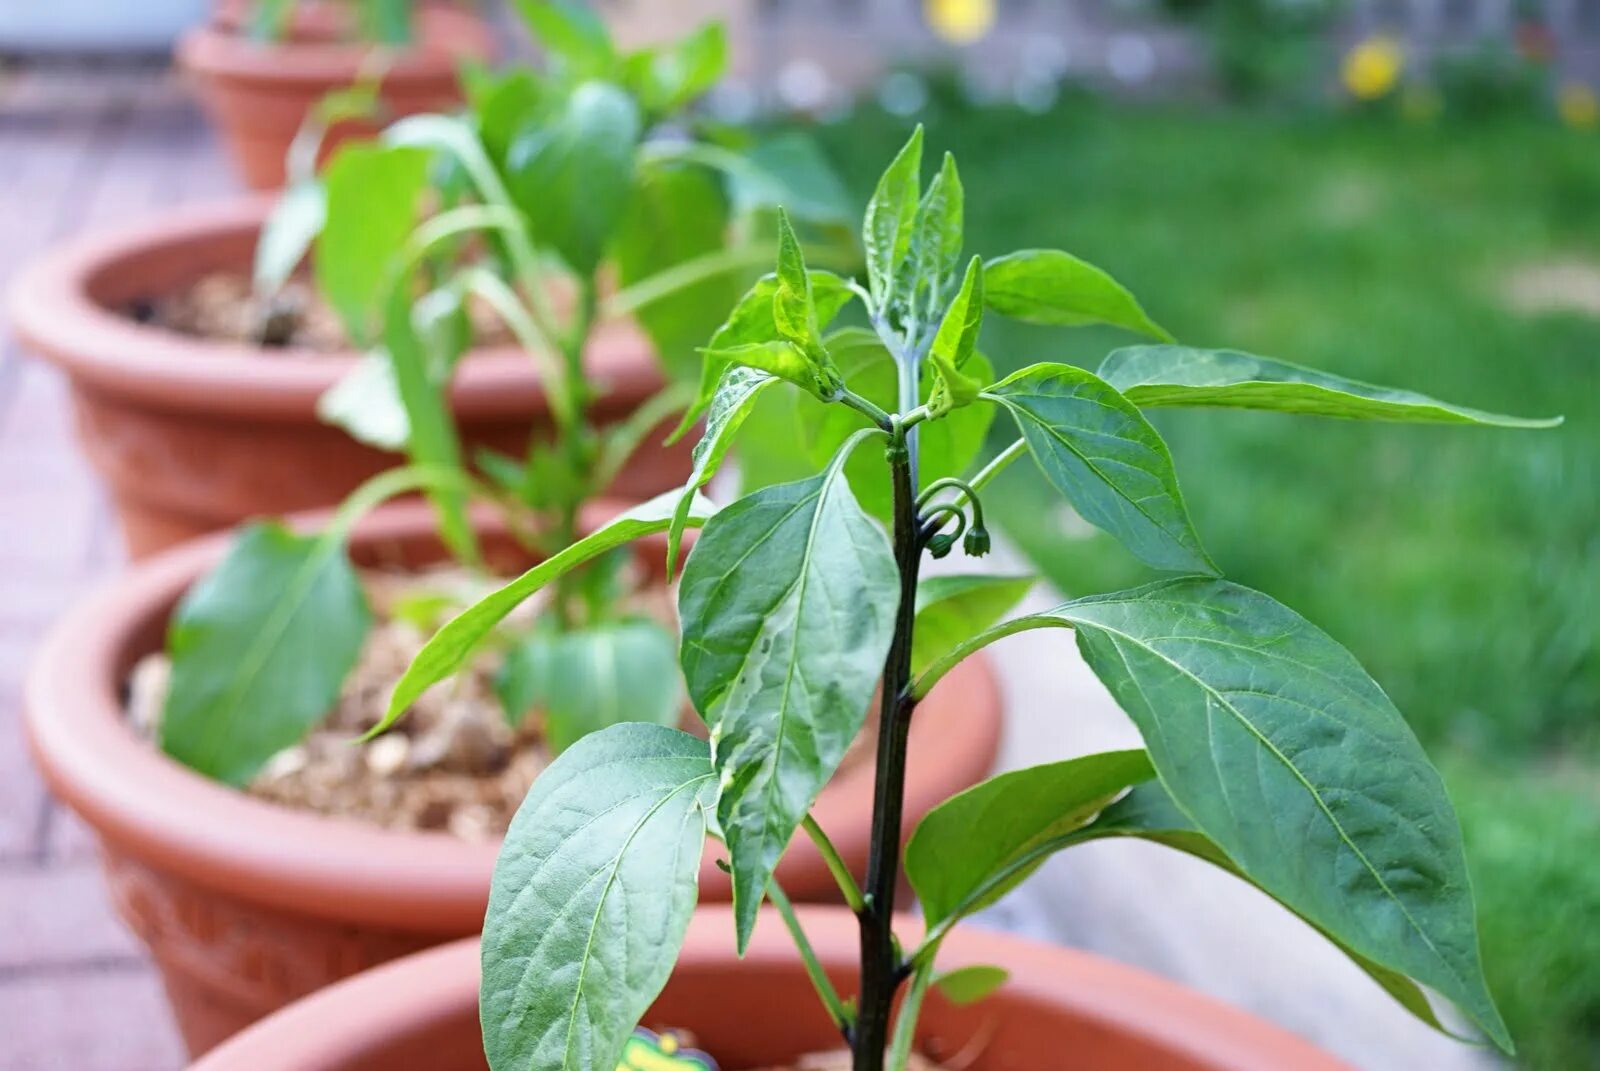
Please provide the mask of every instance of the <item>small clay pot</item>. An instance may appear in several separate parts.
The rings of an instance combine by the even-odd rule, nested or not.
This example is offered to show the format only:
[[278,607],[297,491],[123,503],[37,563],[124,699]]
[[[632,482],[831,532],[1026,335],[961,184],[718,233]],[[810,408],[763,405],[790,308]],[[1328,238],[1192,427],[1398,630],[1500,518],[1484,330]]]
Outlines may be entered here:
[[[268,197],[176,211],[145,224],[72,244],[23,271],[10,296],[13,327],[25,344],[68,373],[82,449],[108,484],[131,555],[138,558],[186,539],[257,515],[275,515],[335,505],[367,478],[400,462],[398,456],[369,447],[318,419],[316,401],[360,359],[356,352],[333,354],[208,340],[137,322],[128,312],[134,304],[174,293],[217,271],[248,272]],[[474,350],[462,360],[452,383],[451,404],[469,458],[480,445],[523,457],[530,437],[549,438],[553,426],[535,362],[519,348],[500,346]],[[664,385],[652,347],[631,321],[602,324],[591,340],[585,368],[598,389],[590,414],[602,426],[623,420]],[[626,466],[611,490],[622,497],[643,498],[684,483],[690,471],[691,436],[669,449],[643,449]],[[646,442],[659,443],[671,426],[668,421]]]
[[[931,994],[921,1016],[918,1051],[968,1071],[1350,1071],[1343,1064],[1290,1033],[1163,979],[1084,953],[960,927],[942,945],[940,965],[994,964],[1009,970],[1009,979],[995,995],[975,1005],[956,1007]],[[402,1066],[444,1071],[480,1071],[485,1067],[478,1016],[479,942],[469,939],[382,966],[297,1003],[243,1033],[196,1064],[191,1071],[389,1071]],[[645,1026],[685,1030],[728,1071],[781,1065],[808,1053],[841,1048],[840,1037],[826,1018],[784,929],[770,910],[760,919],[748,955],[741,961],[733,952],[733,921],[727,907],[704,907],[693,918],[681,956],[666,989],[644,1018]],[[844,993],[853,989],[858,951],[857,920],[841,908],[802,908],[799,915],[825,969]]]
[[[114,908],[152,951],[190,1053],[201,1053],[255,1020],[318,988],[398,956],[480,931],[498,844],[464,842],[441,832],[403,833],[273,805],[197,775],[138,738],[124,717],[125,681],[138,659],[161,648],[169,614],[180,596],[223,555],[228,538],[220,534],[186,544],[135,566],[61,621],[41,649],[26,686],[26,728],[34,757],[52,791],[96,831]],[[983,778],[995,759],[1001,723],[999,692],[986,662],[972,659],[947,676],[919,709],[911,731],[905,829],[939,802]],[[358,527],[350,546],[358,563],[421,566],[442,556],[431,511],[420,502],[384,506]],[[869,760],[847,765],[821,795],[814,813],[851,866],[862,872],[868,852],[874,764]],[[832,899],[837,890],[812,841],[801,835],[786,854],[778,873],[795,900]],[[723,901],[730,895],[728,879],[708,854],[700,873],[702,900]],[[489,560],[504,564],[510,545],[503,531],[481,524]],[[636,544],[647,568],[664,571],[664,542]],[[583,518],[586,527],[600,524],[623,506],[596,504]],[[315,517],[297,519],[297,527],[315,530]],[[412,1061],[393,1066],[432,1067]]]
[[196,83],[205,106],[247,186],[257,190],[277,189],[285,183],[285,154],[308,113],[328,92],[354,85],[366,70],[383,71],[379,93],[383,113],[373,121],[353,120],[334,124],[322,142],[324,158],[348,138],[372,136],[389,120],[405,115],[453,110],[462,100],[457,70],[464,61],[487,61],[493,52],[490,30],[475,12],[452,5],[420,5],[414,15],[414,43],[393,49],[354,39],[348,5],[312,5],[297,13],[284,40],[265,42],[250,38],[244,17],[224,6],[210,22],[187,31],[176,48],[177,62]]

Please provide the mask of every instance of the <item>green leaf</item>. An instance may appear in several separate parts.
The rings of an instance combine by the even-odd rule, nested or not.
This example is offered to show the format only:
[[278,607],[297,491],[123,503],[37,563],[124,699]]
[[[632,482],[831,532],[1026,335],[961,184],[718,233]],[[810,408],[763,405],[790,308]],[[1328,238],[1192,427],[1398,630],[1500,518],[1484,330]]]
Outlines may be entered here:
[[350,370],[320,396],[316,405],[317,416],[322,421],[342,428],[358,441],[382,450],[399,451],[405,449],[409,436],[409,419],[399,393],[391,360],[383,350],[366,353],[356,361]]
[[1140,749],[1099,754],[1005,773],[958,794],[931,810],[920,822],[905,848],[905,873],[920,902],[929,930],[993,904],[1032,873],[1058,847],[1130,786],[1153,776],[1149,757]]
[[1036,580],[1031,576],[1005,576],[982,574],[923,577],[917,587],[915,628],[912,647],[912,674],[918,676],[938,658],[994,624],[1029,592]]
[[[954,410],[941,420],[923,423],[919,429],[919,476],[924,485],[942,477],[962,475],[981,452],[995,409],[985,404]],[[873,331],[849,327],[826,338],[825,343],[841,376],[853,391],[891,412],[898,408],[898,373],[893,358]],[[805,455],[814,466],[826,465],[840,444],[871,422],[856,410],[840,405],[824,406],[820,411],[805,398],[791,402],[806,407],[793,417]],[[864,509],[881,519],[892,515],[892,493],[883,456],[874,450],[853,456],[845,469],[852,488]],[[988,359],[976,352],[969,360],[967,370],[987,381],[993,374]],[[921,384],[922,401],[930,400],[935,381],[925,377]]]
[[1174,345],[1125,347],[1109,354],[1098,373],[1134,403],[1143,407],[1173,406],[1214,407],[1272,410],[1351,419],[1425,423],[1489,425],[1518,428],[1556,427],[1562,419],[1523,419],[1453,405],[1413,392],[1376,386],[1284,362],[1231,350],[1206,350]]
[[529,219],[535,240],[556,250],[572,269],[586,274],[594,269],[626,210],[633,185],[635,148],[641,132],[641,119],[634,101],[619,86],[592,80],[576,87],[559,113],[550,122],[532,124],[514,139],[507,155],[507,183],[514,201]]
[[[1188,853],[1213,864],[1246,882],[1251,880],[1178,809],[1159,782],[1149,781],[1135,786],[1126,796],[1107,807],[1096,819],[1078,833],[1074,844],[1110,837],[1136,837]],[[1325,929],[1314,927],[1344,953],[1399,1003],[1419,1019],[1443,1033],[1451,1033],[1440,1021],[1423,990],[1409,978],[1358,954]]]
[[532,34],[564,72],[574,77],[599,77],[609,75],[616,63],[615,49],[603,20],[589,4],[570,0],[515,0],[515,6]]
[[963,241],[964,215],[964,191],[952,154],[946,152],[940,171],[929,185],[921,200],[913,223],[907,258],[902,267],[899,289],[906,294],[919,284],[927,283],[935,293],[942,293],[944,282],[958,267]]
[[705,743],[677,730],[654,725],[622,724],[591,734],[566,751],[538,778],[512,822],[495,867],[482,940],[480,1006],[485,1054],[494,1071],[615,1071],[627,1038],[667,981],[693,912],[709,807],[715,798],[716,783]]
[[412,0],[365,0],[357,6],[363,39],[377,43],[393,46],[403,46],[412,42]]
[[798,131],[789,131],[756,143],[741,156],[742,166],[729,169],[730,189],[738,214],[746,215],[761,208],[781,206],[795,219],[818,224],[853,224],[857,210],[849,193],[813,139]]
[[1171,342],[1171,336],[1147,316],[1135,298],[1105,272],[1064,252],[1055,250],[1024,250],[988,262],[985,268],[985,294],[989,307],[999,313],[1031,323],[1069,326],[1104,323]]
[[863,234],[871,294],[879,308],[885,307],[892,298],[898,267],[907,254],[910,246],[912,228],[919,205],[921,157],[924,137],[920,124],[881,177],[865,212]]
[[355,142],[342,146],[324,172],[326,220],[315,244],[314,273],[319,291],[339,315],[351,340],[364,346],[374,339],[383,295],[413,229],[417,205],[427,179],[428,153],[417,149]]
[[934,371],[934,383],[930,393],[930,409],[935,418],[971,404],[979,395],[983,384],[960,371],[975,352],[983,317],[983,282],[981,258],[974,257],[970,263],[961,288],[949,307],[930,348],[929,359]]
[[[395,686],[385,717],[371,732],[376,733],[388,728],[426,689],[453,674],[512,610],[553,580],[601,554],[646,535],[667,530],[679,493],[675,490],[659,495],[614,518],[611,522],[530,569],[472,605],[450,621],[425,644]],[[705,500],[697,500],[686,523],[699,526],[715,511]]]
[[463,81],[469,103],[468,115],[475,126],[478,137],[491,159],[503,164],[515,135],[529,124],[549,101],[548,89],[535,72],[525,67],[502,71],[473,70]]
[[693,450],[691,475],[679,499],[668,532],[667,574],[669,581],[673,574],[689,509],[697,491],[708,483],[715,474],[749,412],[763,390],[778,380],[769,373],[748,367],[733,367],[725,374],[707,413],[705,434]]
[[786,213],[780,209],[778,215],[778,252],[775,289],[773,299],[773,322],[781,337],[802,347],[809,348],[820,344],[820,328],[809,276],[801,247]]
[[722,790],[717,812],[733,867],[733,899],[740,951],[746,947],[768,881],[792,835],[861,728],[889,646],[898,597],[898,576],[887,535],[857,505],[842,474],[844,460],[866,432],[847,442],[831,465],[812,479],[763,489],[731,504],[710,521],[689,556],[679,592],[683,669],[691,698],[709,726]]
[[788,341],[776,340],[770,342],[749,344],[723,349],[706,349],[703,355],[708,364],[714,364],[723,368],[742,366],[763,371],[773,376],[786,380],[819,397],[824,396],[825,390],[813,363],[800,346]]
[[167,645],[173,672],[160,726],[161,746],[166,752],[198,772],[236,786],[248,782],[274,754],[294,744],[329,713],[365,639],[371,620],[364,593],[338,539],[296,535],[278,523],[260,522],[242,528],[223,560],[183,596],[169,627]]
[[680,707],[676,637],[651,620],[625,620],[546,635],[534,635],[511,649],[496,678],[496,688],[514,724],[536,707],[544,714],[544,736],[552,751],[559,754],[590,733],[622,722],[640,722],[668,726],[676,725]]
[[327,200],[323,183],[314,179],[297,182],[285,189],[273,206],[262,226],[255,249],[253,264],[253,288],[258,295],[275,295],[294,273],[322,229],[326,218]]
[[1439,777],[1401,716],[1351,655],[1309,622],[1262,594],[1219,580],[1183,577],[1127,592],[1072,601],[1046,615],[1076,628],[1082,655],[1139,727],[1157,771],[1174,802],[1251,880],[1359,955],[1418,980],[1455,1002],[1503,1048],[1510,1042],[1482,977],[1472,899],[1458,824]]
[[[639,171],[627,211],[612,242],[611,253],[618,266],[621,285],[627,287],[678,265],[723,248],[729,211],[720,183],[709,169],[688,165],[654,164]],[[740,296],[749,276],[741,269],[731,269],[675,291],[667,299],[649,302],[635,309],[633,316],[649,335],[667,372],[675,379],[692,381],[701,366],[698,350],[711,337]]]
[[703,24],[677,42],[659,48],[643,50],[629,57],[630,84],[647,110],[658,116],[673,112],[696,99],[712,87],[724,75],[728,60],[728,45],[725,27],[719,20]]
[[1009,973],[1005,968],[991,965],[975,965],[953,969],[934,977],[931,983],[950,1002],[959,1005],[966,1005],[979,1002],[996,992],[1009,978]]
[[1005,405],[1014,416],[1030,450],[1044,474],[1086,520],[1114,536],[1139,558],[1157,568],[1178,571],[1216,573],[1191,523],[1166,444],[1137,408],[1110,386],[1086,371],[1062,364],[1039,364],[1022,370],[986,390],[983,395]]

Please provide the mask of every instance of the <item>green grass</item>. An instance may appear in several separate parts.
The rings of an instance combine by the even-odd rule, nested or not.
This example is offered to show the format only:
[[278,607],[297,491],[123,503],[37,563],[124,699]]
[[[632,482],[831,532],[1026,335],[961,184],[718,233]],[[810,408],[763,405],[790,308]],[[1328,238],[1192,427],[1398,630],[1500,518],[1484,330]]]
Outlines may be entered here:
[[[1030,246],[1061,246],[1113,272],[1185,343],[1245,349],[1482,408],[1524,415],[1566,414],[1567,425],[1551,433],[1414,428],[1211,411],[1161,415],[1197,526],[1228,575],[1286,601],[1352,648],[1389,691],[1431,750],[1448,759],[1467,823],[1492,973],[1531,1068],[1600,1067],[1600,969],[1592,935],[1600,893],[1600,802],[1547,775],[1554,754],[1600,769],[1595,720],[1600,694],[1600,321],[1575,312],[1521,313],[1504,296],[1515,273],[1559,259],[1600,265],[1600,142],[1539,122],[1423,128],[1376,121],[1118,110],[1076,100],[1048,116],[958,111],[930,124],[929,146],[956,152],[968,190],[969,247],[985,255]],[[994,512],[1061,588],[1075,593],[1124,586],[1148,575],[1110,542],[1056,508],[1054,496],[1021,465],[996,485]],[[1091,366],[1126,338],[1107,331],[1054,331],[1004,324],[987,327],[983,345],[1002,370],[1051,359]],[[868,111],[820,134],[862,196],[906,133],[904,123]]]

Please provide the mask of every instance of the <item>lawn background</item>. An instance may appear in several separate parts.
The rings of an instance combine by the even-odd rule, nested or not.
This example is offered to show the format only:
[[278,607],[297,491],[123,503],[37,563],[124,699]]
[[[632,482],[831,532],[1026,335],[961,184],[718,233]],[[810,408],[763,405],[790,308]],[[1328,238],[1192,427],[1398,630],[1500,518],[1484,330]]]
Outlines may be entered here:
[[[1600,627],[1600,312],[1520,307],[1510,294],[1555,267],[1600,298],[1600,140],[1536,118],[1422,125],[1382,117],[1140,109],[1073,97],[1045,115],[951,107],[927,117],[930,150],[956,152],[968,192],[968,251],[993,254],[1030,246],[1062,247],[1112,272],[1184,343],[1248,350],[1481,408],[1525,415],[1565,414],[1567,425],[1551,433],[1404,427],[1219,411],[1160,414],[1198,528],[1227,575],[1287,602],[1352,648],[1396,700],[1441,766],[1463,815],[1492,982],[1530,1069],[1600,1069]],[[1108,540],[1058,508],[1029,466],[1015,465],[989,496],[1003,526],[1063,591],[1076,594],[1127,586],[1148,575]],[[1000,323],[986,327],[983,345],[1002,372],[1047,359],[1095,367],[1108,350],[1135,340],[1108,330],[1057,331]],[[860,202],[909,129],[909,123],[870,108],[816,131]]]

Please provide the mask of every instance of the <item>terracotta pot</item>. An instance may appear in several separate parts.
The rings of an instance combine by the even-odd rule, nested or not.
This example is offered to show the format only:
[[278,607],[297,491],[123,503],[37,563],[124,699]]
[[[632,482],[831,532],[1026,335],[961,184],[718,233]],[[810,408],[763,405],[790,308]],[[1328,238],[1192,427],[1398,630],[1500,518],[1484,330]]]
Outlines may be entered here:
[[[255,515],[285,513],[334,505],[368,477],[397,463],[397,456],[364,445],[316,417],[317,398],[349,371],[358,356],[208,341],[138,322],[125,313],[132,303],[175,291],[218,269],[247,271],[269,199],[255,198],[175,212],[150,223],[73,244],[23,271],[10,297],[13,328],[29,347],[63,369],[70,378],[80,441],[92,464],[108,482],[130,552],[135,558]],[[538,375],[528,355],[510,346],[475,350],[463,360],[453,383],[452,406],[468,452],[483,445],[520,457],[531,435],[549,436],[552,424]],[[614,322],[597,329],[587,359],[589,374],[600,389],[591,413],[600,425],[622,420],[663,385],[652,348],[632,322]],[[685,482],[692,444],[685,439],[672,449],[646,451],[627,466],[612,490],[623,497],[643,498]]]
[[[149,947],[159,967],[181,1030],[192,1053],[204,1051],[261,1016],[338,979],[403,954],[480,931],[498,845],[466,843],[442,833],[400,833],[269,804],[194,774],[135,736],[124,719],[124,681],[138,658],[160,648],[170,610],[184,591],[221,557],[227,543],[221,535],[191,542],[134,567],[58,624],[32,668],[26,695],[26,727],[37,764],[54,792],[96,831],[115,909]],[[920,709],[911,732],[906,829],[932,806],[984,776],[994,760],[1000,728],[999,696],[989,668],[979,659],[952,672]],[[358,529],[351,546],[361,561],[420,564],[441,556],[431,514],[421,503],[400,503],[380,510]],[[867,760],[846,767],[822,795],[814,814],[852,865],[865,869],[874,764]],[[797,901],[830,898],[836,889],[810,839],[799,837],[779,868],[786,888]],[[701,871],[702,898],[719,902],[729,896],[728,878],[708,857]],[[664,566],[664,543],[642,549],[656,570]],[[620,506],[596,506],[584,519],[595,524]],[[486,553],[505,553],[506,545],[486,531]]]
[[176,60],[197,84],[202,100],[246,184],[255,189],[274,189],[284,185],[286,152],[312,107],[328,92],[354,85],[365,70],[384,69],[380,92],[385,114],[376,121],[343,121],[330,129],[322,145],[324,157],[346,138],[372,136],[389,120],[408,114],[453,110],[462,100],[457,71],[463,61],[489,59],[493,52],[490,30],[473,11],[439,5],[421,7],[415,14],[413,45],[393,50],[351,39],[346,25],[330,25],[329,15],[349,16],[346,11],[313,7],[296,19],[285,41],[257,42],[239,28],[241,20],[223,9],[210,23],[191,29],[179,40]]
[[[957,929],[944,943],[940,965],[997,964],[1011,973],[997,994],[975,1006],[955,1007],[930,995],[919,1030],[918,1050],[972,1071],[1349,1071],[1343,1064],[1292,1034],[1170,982],[1083,952],[1036,944],[976,929]],[[477,999],[479,968],[477,941],[466,940],[376,969],[301,1001],[253,1027],[196,1064],[192,1071],[388,1071],[401,1066],[433,1071],[477,1071],[483,1067]],[[650,1027],[687,1029],[726,1071],[767,1066],[840,1045],[776,916],[763,915],[744,961],[732,953],[732,913],[722,906],[697,911],[673,977],[644,1020]],[[855,918],[840,908],[806,908],[799,913],[825,969],[846,992],[854,979],[858,938]]]

